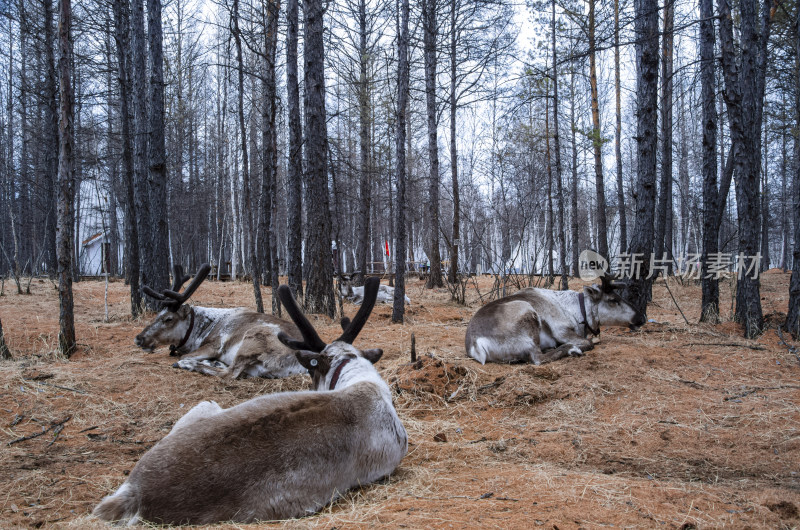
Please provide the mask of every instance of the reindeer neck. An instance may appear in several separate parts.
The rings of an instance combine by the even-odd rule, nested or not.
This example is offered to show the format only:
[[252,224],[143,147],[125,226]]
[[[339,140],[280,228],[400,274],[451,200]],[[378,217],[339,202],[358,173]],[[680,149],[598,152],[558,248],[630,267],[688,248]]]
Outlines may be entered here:
[[581,315],[584,335],[588,337],[590,333],[595,336],[599,334],[599,328],[598,309],[596,305],[589,296],[586,296],[584,292],[580,291],[577,297],[579,306],[579,310]]
[[390,390],[386,384],[370,362],[362,357],[351,358],[349,357],[337,358],[332,364],[331,368],[325,379],[324,384],[320,390],[328,390],[337,391],[362,382],[372,382],[382,389],[387,396],[391,396]]

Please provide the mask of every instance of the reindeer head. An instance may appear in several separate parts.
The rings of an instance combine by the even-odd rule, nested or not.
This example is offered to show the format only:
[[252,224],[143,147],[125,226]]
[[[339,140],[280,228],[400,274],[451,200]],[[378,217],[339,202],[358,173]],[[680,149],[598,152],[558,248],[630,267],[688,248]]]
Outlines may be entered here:
[[209,264],[203,264],[191,284],[181,294],[179,291],[183,284],[189,280],[189,276],[184,276],[182,267],[176,264],[173,271],[173,288],[158,293],[147,286],[143,286],[143,292],[150,297],[160,301],[162,309],[156,317],[135,339],[135,344],[146,351],[151,352],[160,345],[178,345],[175,349],[182,346],[191,331],[194,312],[191,307],[184,304],[206,278],[211,268]]
[[288,286],[283,285],[278,288],[278,296],[292,319],[302,334],[303,340],[295,340],[281,331],[278,335],[278,339],[287,346],[295,350],[295,354],[300,364],[306,368],[312,378],[312,389],[317,390],[334,389],[342,369],[347,364],[355,365],[366,371],[375,372],[372,365],[380,359],[383,353],[382,349],[371,349],[361,350],[351,345],[365,324],[375,304],[378,292],[379,278],[371,278],[366,282],[364,301],[353,320],[344,317],[341,322],[343,334],[329,345],[323,342],[294,299]]
[[592,301],[597,308],[598,325],[609,326],[627,326],[633,330],[645,324],[646,318],[618,294],[617,290],[624,288],[624,284],[616,281],[616,276],[606,274],[600,277],[602,283],[584,287],[584,292]]

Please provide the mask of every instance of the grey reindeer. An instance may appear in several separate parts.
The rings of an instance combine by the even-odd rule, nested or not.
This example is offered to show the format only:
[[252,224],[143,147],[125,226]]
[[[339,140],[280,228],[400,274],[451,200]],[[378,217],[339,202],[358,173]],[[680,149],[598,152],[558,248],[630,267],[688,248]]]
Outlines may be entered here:
[[365,301],[352,321],[342,319],[343,334],[333,342],[325,345],[295,302],[287,286],[279,287],[279,296],[301,332],[302,341],[279,333],[280,340],[295,351],[296,357],[312,377],[312,391],[279,393],[258,397],[225,410],[209,400],[198,404],[177,422],[170,433],[144,455],[117,492],[103,499],[93,513],[103,520],[131,524],[141,521],[163,524],[207,524],[228,521],[244,523],[298,517],[313,514],[351,488],[377,481],[393,472],[407,452],[407,434],[393,406],[390,389],[372,365],[382,356],[382,349],[358,349],[352,345],[373,308],[377,294],[377,278],[367,282]]
[[647,319],[616,292],[623,286],[608,275],[603,275],[600,285],[585,286],[581,292],[569,291],[557,291],[539,288],[527,288],[489,303],[480,308],[469,322],[465,338],[465,346],[467,354],[482,364],[489,362],[531,362],[535,364],[557,360],[568,355],[579,356],[594,347],[594,342],[588,335],[598,336],[601,326],[627,326],[634,329],[645,324]]
[[158,346],[169,345],[171,355],[181,357],[174,367],[209,375],[232,379],[251,377],[281,378],[306,372],[291,350],[277,339],[278,333],[298,334],[296,326],[277,317],[240,308],[226,309],[191,306],[185,303],[205,279],[212,267],[204,263],[188,287],[180,294],[180,288],[190,278],[183,275],[183,270],[179,264],[174,267],[172,288],[159,293],[146,286],[142,287],[145,294],[161,302],[162,309],[156,317],[135,339],[135,344],[146,351],[153,352]]

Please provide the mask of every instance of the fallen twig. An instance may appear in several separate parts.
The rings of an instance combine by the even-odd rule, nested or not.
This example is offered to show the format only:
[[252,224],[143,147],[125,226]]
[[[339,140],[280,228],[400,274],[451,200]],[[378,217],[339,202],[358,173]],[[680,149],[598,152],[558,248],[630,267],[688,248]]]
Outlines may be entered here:
[[71,419],[72,416],[67,416],[62,420],[58,422],[53,422],[49,427],[45,428],[40,432],[13,440],[7,443],[8,446],[21,442],[33,439],[43,435],[50,431],[54,429],[58,429],[54,438],[52,442],[47,445],[51,445],[55,440],[63,429],[64,424]]
[[710,342],[695,342],[682,345],[683,346],[727,346],[747,348],[760,351],[763,350],[767,350],[767,348],[763,346],[759,345],[753,345],[742,343],[726,343],[718,342],[720,343]]
[[689,321],[688,320],[681,309],[672,293],[667,280],[666,275],[664,278],[664,283],[673,301],[673,302],[679,311],[684,320],[687,325],[689,325]]
[[53,384],[41,381],[31,381],[33,382],[42,385],[60,389],[74,392],[80,394],[87,394],[87,392],[81,390],[63,386]]

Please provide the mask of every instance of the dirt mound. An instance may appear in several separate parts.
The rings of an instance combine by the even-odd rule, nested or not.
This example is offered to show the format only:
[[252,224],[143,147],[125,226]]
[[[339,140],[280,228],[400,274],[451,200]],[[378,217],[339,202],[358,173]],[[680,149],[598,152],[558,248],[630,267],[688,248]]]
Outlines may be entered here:
[[546,401],[554,398],[558,398],[561,393],[554,388],[553,382],[559,378],[560,374],[548,366],[542,366],[526,365],[512,371],[506,375],[497,377],[494,381],[478,388],[478,392],[487,396],[490,405],[497,406],[527,406]]
[[409,393],[421,398],[433,396],[445,399],[453,399],[459,394],[459,390],[469,371],[465,367],[446,363],[441,359],[431,354],[420,357],[417,361],[400,366],[394,376],[390,377],[389,382],[398,394]]

